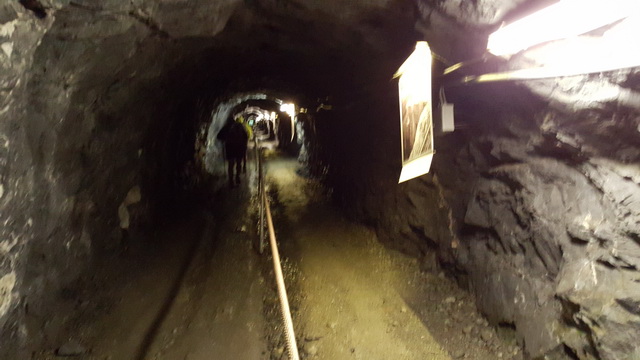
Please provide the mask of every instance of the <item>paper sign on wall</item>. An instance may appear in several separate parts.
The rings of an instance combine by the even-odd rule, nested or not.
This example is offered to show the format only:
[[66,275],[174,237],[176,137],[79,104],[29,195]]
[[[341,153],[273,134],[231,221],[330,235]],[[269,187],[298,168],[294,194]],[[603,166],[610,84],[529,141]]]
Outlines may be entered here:
[[434,152],[431,86],[431,77],[432,57],[430,49],[426,42],[418,42],[415,50],[400,68],[394,77],[399,77],[400,118],[401,122],[402,167],[399,183],[409,180],[429,172]]

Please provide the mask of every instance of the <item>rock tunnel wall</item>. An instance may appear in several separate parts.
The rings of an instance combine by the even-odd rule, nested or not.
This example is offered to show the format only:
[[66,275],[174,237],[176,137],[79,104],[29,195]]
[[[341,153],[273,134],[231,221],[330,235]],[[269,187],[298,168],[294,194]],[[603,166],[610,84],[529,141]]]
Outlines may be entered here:
[[[16,1],[0,5],[0,21],[2,81],[0,176],[0,202],[2,222],[0,249],[0,358],[26,358],[29,347],[55,339],[59,327],[73,311],[73,299],[65,298],[65,289],[87,270],[92,259],[103,251],[123,246],[122,229],[132,230],[152,217],[150,209],[159,203],[172,184],[172,171],[185,155],[180,147],[192,148],[197,126],[179,122],[197,118],[197,100],[182,96],[183,89],[193,78],[178,76],[171,71],[207,44],[177,43],[176,38],[195,35],[194,22],[176,22],[176,8],[167,2],[160,6],[152,2],[141,2],[137,8],[124,7],[117,1],[92,4],[57,2],[46,3],[46,16],[37,16]],[[197,35],[210,36],[220,31],[233,10],[234,1],[201,4],[209,13],[208,25],[198,24]],[[54,303],[58,306],[54,316],[51,310]]]
[[[637,69],[600,74],[524,82],[465,86],[445,85],[450,102],[456,103],[456,132],[436,137],[436,152],[431,174],[397,185],[400,161],[397,90],[382,83],[369,83],[370,92],[336,105],[333,112],[317,113],[313,128],[318,140],[310,157],[324,164],[317,173],[328,167],[326,178],[339,202],[356,218],[376,228],[379,237],[389,245],[422,258],[426,270],[438,266],[450,272],[476,296],[478,306],[494,324],[513,328],[530,358],[553,354],[582,359],[640,359],[640,348],[636,340],[640,331],[640,243],[638,233],[640,226],[640,111],[635,101],[640,86]],[[488,8],[489,2],[429,4],[425,1],[418,4],[423,19],[416,24],[442,60],[468,59],[481,54],[496,13]],[[512,68],[527,67],[529,63],[516,57],[507,65]],[[501,11],[508,12],[512,4],[505,4]],[[470,28],[478,38],[468,35]]]
[[[637,339],[640,329],[640,243],[638,233],[640,222],[640,149],[640,111],[613,100],[609,102],[590,102],[583,97],[581,103],[536,100],[530,91],[538,91],[540,82],[521,84],[505,83],[448,88],[449,100],[457,105],[457,130],[450,134],[440,134],[435,141],[436,152],[431,174],[397,185],[400,159],[398,116],[395,89],[384,87],[367,101],[337,105],[333,114],[320,113],[315,124],[320,145],[314,147],[329,169],[327,180],[332,186],[336,197],[355,217],[376,228],[380,238],[391,246],[422,258],[425,269],[434,269],[435,261],[475,294],[478,306],[494,324],[513,328],[531,358],[553,353],[565,354],[580,359],[637,359],[640,355]],[[637,85],[630,85],[637,74],[633,70],[604,77],[583,77],[581,81],[591,87],[617,80],[622,91],[636,91]],[[336,144],[337,148],[322,147],[324,141]]]

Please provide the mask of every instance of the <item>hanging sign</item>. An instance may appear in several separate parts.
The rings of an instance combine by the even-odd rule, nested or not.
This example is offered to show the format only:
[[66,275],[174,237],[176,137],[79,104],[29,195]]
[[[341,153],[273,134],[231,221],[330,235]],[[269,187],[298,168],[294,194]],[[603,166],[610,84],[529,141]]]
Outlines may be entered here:
[[399,94],[401,127],[402,169],[399,179],[399,183],[409,180],[429,172],[434,152],[431,88],[431,79],[432,57],[430,49],[427,42],[418,42],[415,50],[400,68],[394,77],[399,77]]

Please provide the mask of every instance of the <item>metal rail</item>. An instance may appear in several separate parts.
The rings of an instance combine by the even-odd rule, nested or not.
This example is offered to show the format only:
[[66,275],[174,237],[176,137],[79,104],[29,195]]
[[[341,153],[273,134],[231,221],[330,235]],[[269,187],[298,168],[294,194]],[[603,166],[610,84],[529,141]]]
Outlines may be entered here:
[[265,217],[268,229],[270,246],[272,253],[273,263],[277,286],[278,296],[280,301],[281,313],[285,330],[285,335],[289,360],[299,360],[299,354],[287,295],[276,239],[274,227],[264,180],[262,164],[260,156],[260,151],[256,140],[258,172],[259,182],[260,210],[260,252],[262,255],[264,240],[263,241],[264,231],[263,232]]

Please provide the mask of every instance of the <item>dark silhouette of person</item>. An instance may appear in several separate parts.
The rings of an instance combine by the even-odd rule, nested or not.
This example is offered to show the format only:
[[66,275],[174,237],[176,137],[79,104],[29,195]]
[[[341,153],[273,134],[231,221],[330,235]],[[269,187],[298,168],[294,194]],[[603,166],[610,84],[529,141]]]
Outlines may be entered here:
[[[238,122],[242,124],[248,137],[248,140],[251,141],[253,140],[253,131],[247,120],[246,122],[245,117],[241,116],[235,120]],[[243,157],[242,164],[242,173],[246,173],[246,164],[247,160],[246,151],[245,149],[245,156]]]
[[228,163],[228,179],[230,188],[240,184],[240,175],[242,167],[242,162],[246,155],[247,147],[247,142],[249,137],[244,125],[242,123],[229,118],[227,122],[216,137],[224,143],[224,147],[225,157]]

